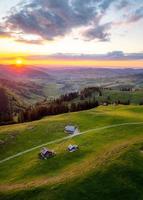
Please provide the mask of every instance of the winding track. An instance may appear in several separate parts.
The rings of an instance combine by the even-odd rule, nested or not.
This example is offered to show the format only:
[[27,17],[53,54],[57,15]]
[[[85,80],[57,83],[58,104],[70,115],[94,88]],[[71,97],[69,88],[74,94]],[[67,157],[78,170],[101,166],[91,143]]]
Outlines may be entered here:
[[22,152],[20,152],[12,156],[10,156],[2,160],[0,160],[0,164],[1,164],[7,161],[23,155],[24,154],[25,154],[32,151],[40,148],[44,146],[56,143],[61,142],[68,139],[81,135],[85,134],[92,131],[97,131],[111,128],[123,126],[130,125],[138,125],[143,124],[143,122],[130,122],[128,123],[124,123],[111,125],[97,128],[91,129],[77,134],[68,136],[58,139],[57,139],[53,141],[48,142],[37,146],[29,149]]

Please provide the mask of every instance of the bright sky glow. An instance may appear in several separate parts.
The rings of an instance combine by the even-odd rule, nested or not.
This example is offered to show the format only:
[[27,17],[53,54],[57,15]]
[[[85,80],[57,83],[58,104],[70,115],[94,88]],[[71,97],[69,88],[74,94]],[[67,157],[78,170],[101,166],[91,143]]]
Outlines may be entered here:
[[[121,51],[127,53],[143,53],[143,46],[142,48],[143,40],[143,2],[140,0],[103,0],[99,1],[95,0],[89,0],[89,2],[78,0],[71,0],[71,5],[67,4],[68,0],[43,0],[39,1],[33,0],[0,0],[0,52],[1,64],[7,62],[12,62],[14,61],[6,59],[13,56],[15,60],[18,56],[29,55],[38,55],[69,54],[105,54],[114,51]],[[85,62],[76,60],[76,64],[71,60],[62,61],[62,65],[66,66],[67,64],[72,65],[80,66],[81,64],[85,66],[93,66],[124,65],[127,67],[129,65],[143,67],[142,59],[137,61],[133,59],[126,61],[122,61],[118,60],[109,62],[102,61],[89,61]],[[57,61],[37,60],[33,61],[29,60],[28,63],[43,62],[44,66],[49,63],[53,66],[58,64]],[[31,7],[30,2],[34,2]],[[88,8],[92,11],[89,13]]]

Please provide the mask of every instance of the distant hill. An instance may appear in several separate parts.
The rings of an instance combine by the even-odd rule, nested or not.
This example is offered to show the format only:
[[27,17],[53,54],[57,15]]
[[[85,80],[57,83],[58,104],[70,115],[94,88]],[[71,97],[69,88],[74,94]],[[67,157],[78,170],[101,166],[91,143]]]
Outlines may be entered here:
[[11,91],[17,95],[25,101],[26,103],[31,104],[32,104],[44,99],[46,97],[50,96],[50,92],[53,93],[54,89],[49,90],[49,85],[55,85],[55,79],[51,74],[50,76],[46,70],[45,72],[38,68],[37,67],[27,66],[19,68],[14,66],[8,66],[0,65],[0,86],[8,88]]
[[8,90],[19,96],[20,100],[21,99],[27,103],[29,103],[33,96],[34,99],[34,95],[37,96],[37,102],[39,98],[42,97],[44,98],[43,87],[42,85],[29,80],[30,81],[23,81],[25,80],[20,81],[11,79],[6,79],[0,78],[0,86],[7,88]]
[[80,79],[83,78],[87,78],[91,79],[96,78],[107,78],[114,77],[125,76],[130,75],[143,74],[143,69],[125,68],[115,68],[117,69],[109,68],[71,68],[51,69],[43,68],[44,71],[46,72],[46,71],[51,75],[56,77],[60,79],[61,78],[66,78],[68,79],[73,78],[77,79],[76,78]]
[[132,68],[124,69],[115,69],[107,68],[109,69],[101,68],[71,68],[51,69],[45,67],[41,67],[29,66],[21,68],[17,68],[14,66],[6,66],[0,65],[0,85],[7,88],[28,104],[33,104],[37,102],[42,101],[45,99],[51,99],[56,98],[63,94],[67,94],[67,93],[79,91],[87,87],[108,87],[119,90],[122,87],[140,88],[143,88],[143,69],[130,69]]
[[9,123],[18,122],[18,117],[21,112],[26,108],[26,106],[22,100],[17,97],[19,96],[17,96],[9,90],[3,87],[0,87],[0,124],[4,124],[8,123],[9,125]]
[[48,81],[52,81],[53,79],[53,77],[46,72],[42,71],[39,69],[35,67],[30,66],[26,66],[22,68],[21,66],[20,68],[13,66],[8,66],[0,65],[0,77],[14,79],[14,80],[17,79],[31,79],[29,78],[34,79],[47,79]]
[[118,88],[121,86],[128,86],[128,85],[132,87],[143,87],[143,78],[142,80],[143,74],[143,69],[136,69],[128,68],[122,69],[118,68],[114,69],[110,68],[69,68],[54,69],[51,69],[43,68],[44,71],[46,71],[57,80],[58,85],[61,85],[60,89],[60,93],[64,93],[76,91],[80,90],[86,87],[96,86],[105,87],[114,87]]

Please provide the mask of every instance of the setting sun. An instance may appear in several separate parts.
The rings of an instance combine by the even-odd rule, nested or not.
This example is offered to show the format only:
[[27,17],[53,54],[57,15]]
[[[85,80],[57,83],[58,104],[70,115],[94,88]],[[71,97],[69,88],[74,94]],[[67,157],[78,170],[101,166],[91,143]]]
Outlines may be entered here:
[[24,64],[24,60],[21,58],[17,58],[15,62],[16,62],[16,65],[20,66]]

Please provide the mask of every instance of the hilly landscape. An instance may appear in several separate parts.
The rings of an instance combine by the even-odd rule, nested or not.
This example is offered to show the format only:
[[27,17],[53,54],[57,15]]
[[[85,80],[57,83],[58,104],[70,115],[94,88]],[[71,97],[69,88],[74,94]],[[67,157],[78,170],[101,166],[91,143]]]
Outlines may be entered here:
[[53,77],[52,77],[47,73],[45,73],[39,70],[29,66],[22,69],[20,67],[20,69],[14,66],[0,66],[0,85],[8,89],[17,95],[26,103],[30,103],[28,104],[34,103],[43,99],[44,99],[46,94],[45,95],[44,90],[45,84],[51,83],[53,81]]
[[[131,105],[129,106],[101,106],[97,108],[86,111],[64,114],[57,116],[46,117],[39,121],[15,125],[4,126],[0,128],[0,136],[1,142],[0,155],[1,159],[0,164],[0,193],[1,199],[10,200],[32,200],[47,199],[51,200],[64,199],[102,199],[106,200],[113,199],[142,199],[143,195],[141,188],[143,168],[143,157],[142,153],[143,145],[143,136],[142,132],[143,126],[143,108],[140,106]],[[55,150],[56,156],[47,160],[39,160],[38,153],[43,146]],[[77,125],[80,130],[80,134],[69,136],[64,132],[64,126],[70,123]],[[80,149],[72,154],[67,151],[68,144],[78,144]]]
[[143,85],[143,69],[130,69],[132,68],[124,69],[118,69],[120,68],[114,69],[110,68],[106,69],[102,68],[85,68],[87,69],[81,68],[72,69],[74,68],[61,69],[63,68],[57,69],[45,68],[41,67],[27,66],[22,69],[14,66],[4,66],[0,65],[0,85],[5,87],[17,95],[24,101],[29,104],[33,104],[39,101],[46,99],[56,98],[63,94],[67,94],[67,93],[79,91],[87,87],[100,87],[111,88],[117,90],[123,87],[127,87],[137,89],[142,89]]
[[143,200],[143,70],[143,0],[40,0],[0,0],[0,200]]
[[[5,124],[4,119],[3,113],[6,113],[6,123],[14,123],[30,121],[35,120],[47,115],[59,114],[70,111],[78,111],[92,108],[98,105],[109,104],[122,104],[127,105],[131,104],[142,105],[143,103],[143,69],[111,69],[95,68],[97,69],[88,68],[84,69],[80,68],[74,69],[75,68],[63,69],[55,69],[38,67],[26,66],[22,69],[18,67],[12,66],[1,66],[0,69],[1,78],[0,79],[0,86],[7,97],[7,103],[8,107],[7,111],[1,113],[1,124]],[[3,103],[1,103],[2,108],[5,107]],[[4,102],[3,98],[1,102]]]

